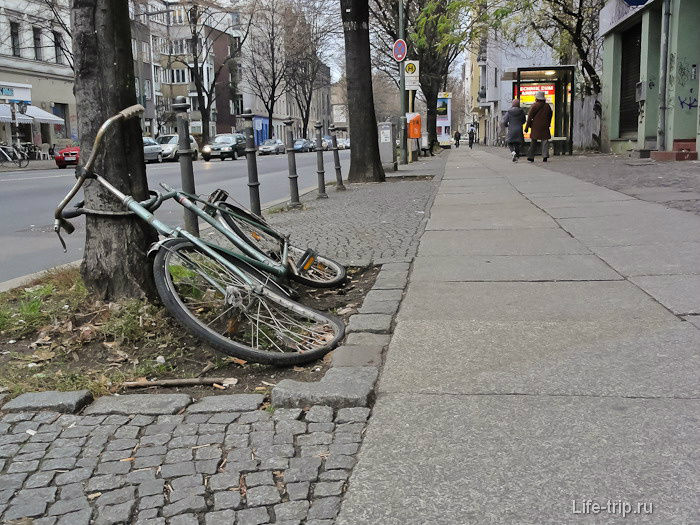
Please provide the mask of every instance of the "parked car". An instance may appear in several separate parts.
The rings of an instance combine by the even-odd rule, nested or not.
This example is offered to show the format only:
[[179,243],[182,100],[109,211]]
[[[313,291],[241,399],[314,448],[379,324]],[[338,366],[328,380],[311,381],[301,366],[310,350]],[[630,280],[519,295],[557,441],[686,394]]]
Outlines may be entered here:
[[313,144],[308,139],[300,138],[302,139],[297,139],[294,143],[293,147],[295,152],[308,152],[313,150]]
[[162,146],[154,139],[150,137],[143,137],[144,157],[145,162],[151,162],[155,161],[159,162],[159,163],[163,161]]
[[219,157],[222,161],[228,158],[235,160],[240,156],[245,156],[245,149],[246,147],[244,135],[237,133],[219,134],[214,137],[210,144],[203,146],[202,151],[202,157],[204,161],[208,161],[212,158]]
[[[172,160],[177,161],[179,157],[178,152],[178,135],[174,134],[160,135],[156,140],[162,147],[162,155],[164,160]],[[193,156],[193,160],[198,160],[199,151],[197,143],[192,135],[190,135],[190,149],[194,150]]]
[[284,153],[285,147],[282,141],[278,139],[267,139],[259,148],[259,153],[260,155]]
[[80,150],[79,146],[72,146],[59,150],[58,152],[54,157],[56,164],[59,169],[65,169],[69,165],[77,165],[79,161],[79,156]]
[[322,140],[323,149],[327,151],[332,149],[333,145],[332,138],[331,136],[324,136],[323,135]]

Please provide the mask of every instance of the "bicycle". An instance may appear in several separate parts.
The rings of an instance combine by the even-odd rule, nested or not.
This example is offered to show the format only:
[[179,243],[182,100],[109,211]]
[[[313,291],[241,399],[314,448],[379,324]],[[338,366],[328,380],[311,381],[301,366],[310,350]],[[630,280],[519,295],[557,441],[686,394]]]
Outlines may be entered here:
[[[340,319],[293,301],[286,290],[265,274],[280,275],[290,271],[287,264],[278,263],[257,255],[238,253],[197,237],[179,227],[171,227],[158,219],[152,214],[165,200],[173,199],[205,220],[237,246],[248,246],[220,224],[218,220],[195,204],[200,198],[161,185],[168,193],[153,192],[147,200],[140,202],[120,191],[92,169],[105,132],[116,122],[136,116],[145,109],[137,105],[125,109],[105,122],[97,133],[89,159],[85,165],[76,169],[77,182],[58,206],[54,215],[54,229],[65,249],[61,231],[71,234],[75,230],[69,219],[81,214],[96,213],[81,207],[63,211],[87,179],[95,180],[118,199],[128,210],[123,212],[97,212],[103,214],[134,215],[154,227],[164,238],[155,243],[148,252],[153,262],[153,275],[158,293],[165,307],[179,323],[216,349],[229,355],[264,364],[293,365],[317,359],[334,348],[344,336],[345,327]],[[282,261],[287,261],[284,251]]]
[[0,166],[5,166],[9,163],[14,164],[21,168],[28,166],[29,160],[27,153],[14,145],[6,146],[0,146]]

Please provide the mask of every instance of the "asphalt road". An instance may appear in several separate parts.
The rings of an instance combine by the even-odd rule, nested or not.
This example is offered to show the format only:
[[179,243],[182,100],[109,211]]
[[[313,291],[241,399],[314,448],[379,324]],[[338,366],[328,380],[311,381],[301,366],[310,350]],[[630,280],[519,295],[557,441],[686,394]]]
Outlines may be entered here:
[[[0,283],[82,258],[84,239],[84,221],[82,217],[75,220],[76,230],[71,236],[64,236],[69,250],[64,254],[53,230],[53,213],[56,206],[69,190],[74,180],[73,170],[50,169],[9,172],[0,173]],[[245,160],[195,161],[195,181],[197,194],[208,194],[218,188],[223,188],[235,199],[248,207],[247,167]],[[265,203],[290,196],[286,155],[258,157],[261,202]],[[160,189],[157,184],[164,182],[174,187],[180,187],[179,163],[149,164],[147,170],[150,188]],[[300,190],[316,184],[316,154],[306,153],[296,156]],[[156,214],[159,218],[170,224],[182,224],[182,207],[171,201],[163,205]],[[326,181],[335,180],[332,153],[324,153]],[[341,163],[345,177],[349,164],[349,151],[340,151]]]

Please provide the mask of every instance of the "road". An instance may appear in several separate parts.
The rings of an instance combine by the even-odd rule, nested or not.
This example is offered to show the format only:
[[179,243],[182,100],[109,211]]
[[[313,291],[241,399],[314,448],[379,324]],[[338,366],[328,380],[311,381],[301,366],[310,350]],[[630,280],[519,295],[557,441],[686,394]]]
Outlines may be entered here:
[[[18,277],[81,259],[84,241],[84,218],[75,220],[76,230],[71,236],[64,236],[69,250],[64,254],[56,236],[53,232],[53,212],[57,204],[69,190],[74,180],[73,170],[52,169],[9,172],[0,173],[0,283]],[[200,160],[195,163],[195,181],[197,194],[208,194],[221,187],[242,204],[248,205],[247,168],[245,160],[204,162]],[[286,155],[258,157],[258,165],[261,199],[263,203],[289,197],[289,186]],[[158,183],[164,182],[174,187],[180,187],[179,164],[175,163],[148,164],[147,171],[150,188],[158,188]],[[316,184],[316,155],[312,153],[296,155],[299,186],[302,190]],[[163,205],[157,212],[159,218],[170,224],[182,224],[182,207],[171,201]],[[324,156],[326,181],[335,180],[332,153],[326,152]],[[349,151],[340,151],[344,177],[349,165]]]

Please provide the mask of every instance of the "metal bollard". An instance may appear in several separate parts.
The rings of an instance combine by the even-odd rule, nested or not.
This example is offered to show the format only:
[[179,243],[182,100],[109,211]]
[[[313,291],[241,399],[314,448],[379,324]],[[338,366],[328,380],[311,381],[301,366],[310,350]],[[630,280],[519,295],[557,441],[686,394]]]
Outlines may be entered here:
[[251,108],[245,108],[244,112],[241,116],[245,121],[244,125],[246,140],[246,157],[248,173],[248,179],[250,206],[251,211],[257,215],[261,216],[261,206],[260,201],[258,172],[257,165],[256,150],[253,129],[253,114]]
[[335,168],[336,180],[336,191],[345,191],[346,189],[343,183],[341,167],[340,163],[336,131],[340,129],[336,127],[333,123],[329,128],[330,133],[331,133]]
[[316,138],[317,160],[318,190],[317,198],[320,199],[328,198],[325,188],[325,178],[324,165],[322,141],[321,128],[322,130],[322,123],[318,120],[314,126],[316,129]]
[[400,119],[400,128],[401,128],[399,133],[400,137],[399,139],[401,147],[400,148],[400,164],[408,164],[407,149],[407,120],[404,114]]
[[[195,194],[195,187],[192,160],[193,151],[190,142],[189,122],[187,112],[190,106],[187,100],[184,96],[177,96],[172,106],[176,114],[176,123],[178,131],[178,157],[180,166],[181,178],[181,185],[184,192],[192,194]],[[185,229],[190,233],[199,237],[198,216],[192,211],[184,209],[184,217]]]
[[283,122],[286,128],[287,147],[286,148],[288,160],[288,164],[290,192],[290,207],[297,208],[301,206],[299,199],[298,183],[298,179],[295,156],[294,145],[294,141],[292,127],[293,121],[290,115]]

